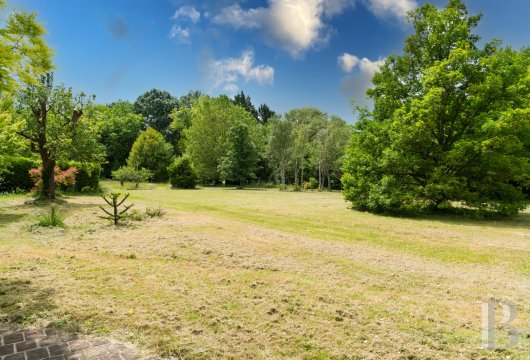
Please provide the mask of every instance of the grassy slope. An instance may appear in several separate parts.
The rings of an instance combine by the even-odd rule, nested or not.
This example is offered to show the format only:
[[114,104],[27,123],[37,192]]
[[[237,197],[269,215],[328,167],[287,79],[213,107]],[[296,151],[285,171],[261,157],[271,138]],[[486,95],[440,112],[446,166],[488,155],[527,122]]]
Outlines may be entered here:
[[23,204],[24,198],[0,198],[0,316],[15,322],[75,327],[83,331],[109,333],[160,353],[188,358],[234,357],[239,358],[324,358],[348,356],[401,358],[411,356],[439,358],[502,357],[509,355],[522,358],[529,347],[528,339],[518,349],[505,354],[480,351],[480,302],[492,297],[507,299],[518,306],[519,314],[515,325],[528,334],[530,280],[530,213],[525,213],[514,219],[499,221],[475,221],[452,218],[404,219],[371,215],[350,210],[339,193],[282,193],[276,190],[254,190],[208,189],[180,191],[157,186],[147,190],[131,191],[131,199],[140,207],[160,205],[169,211],[165,217],[114,229],[98,218],[97,197],[79,197],[68,199],[67,230],[47,230],[28,228],[37,209]]

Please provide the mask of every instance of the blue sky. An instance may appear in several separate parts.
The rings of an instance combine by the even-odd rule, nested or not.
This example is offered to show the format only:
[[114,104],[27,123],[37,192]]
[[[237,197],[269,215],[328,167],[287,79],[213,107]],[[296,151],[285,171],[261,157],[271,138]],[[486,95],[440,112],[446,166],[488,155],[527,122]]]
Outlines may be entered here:
[[[296,107],[315,106],[329,113],[338,115],[349,121],[353,121],[350,102],[354,97],[357,104],[365,103],[364,91],[370,84],[370,78],[382,59],[392,53],[399,53],[411,29],[404,19],[404,12],[422,4],[424,0],[270,0],[266,1],[208,0],[203,1],[167,0],[11,0],[28,11],[36,11],[48,31],[47,41],[55,51],[56,79],[79,91],[96,95],[97,102],[104,103],[121,99],[133,101],[142,93],[152,88],[165,89],[177,97],[195,89],[214,95],[225,93],[232,95],[241,89],[250,95],[255,104],[266,103],[273,109],[282,113]],[[518,49],[530,45],[530,0],[467,0],[471,15],[482,10],[484,17],[477,30],[484,42],[499,37],[504,43]],[[446,1],[430,1],[439,7]]]

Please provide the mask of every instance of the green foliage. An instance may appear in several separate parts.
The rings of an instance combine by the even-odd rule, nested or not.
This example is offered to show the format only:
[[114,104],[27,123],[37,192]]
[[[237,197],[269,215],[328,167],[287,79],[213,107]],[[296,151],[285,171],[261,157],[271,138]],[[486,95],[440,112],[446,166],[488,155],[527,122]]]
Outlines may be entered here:
[[233,100],[232,100],[234,104],[240,106],[256,119],[258,122],[259,120],[258,116],[259,116],[258,112],[252,102],[250,96],[247,95],[246,96],[242,90],[241,92],[235,95]]
[[153,176],[153,173],[148,170],[144,168],[138,170],[134,168],[130,167],[126,167],[124,166],[112,172],[112,177],[116,180],[120,181],[121,185],[125,182],[130,182],[135,183],[135,186],[138,187],[140,183],[146,181]]
[[52,60],[52,52],[45,42],[43,38],[46,32],[42,25],[36,21],[37,15],[18,10],[12,12],[8,15],[4,16],[6,2],[2,0],[0,2],[0,93],[4,95],[9,92],[13,92],[22,84],[36,85],[38,82],[38,77],[53,69]]
[[101,171],[101,165],[97,163],[83,163],[75,161],[63,161],[59,163],[59,167],[63,170],[72,167],[76,168],[77,170],[75,185],[73,189],[77,192],[83,192],[82,190],[87,187],[94,191],[99,190],[99,183]]
[[317,179],[313,177],[310,177],[309,180],[310,181],[304,182],[304,190],[313,190],[318,188],[319,187],[319,183]]
[[50,207],[40,213],[37,217],[37,225],[43,227],[64,227],[65,214],[56,207],[54,203]]
[[178,107],[178,100],[172,96],[169,92],[156,89],[153,89],[141,95],[137,99],[134,104],[134,112],[141,115],[144,120],[145,128],[150,127],[161,133],[167,141],[175,145],[172,130],[169,125],[170,125],[172,121],[169,115],[173,110]]
[[99,129],[97,121],[92,116],[91,98],[82,94],[74,95],[71,89],[67,89],[63,85],[53,86],[53,74],[48,74],[41,78],[41,83],[37,86],[31,86],[21,91],[15,104],[17,111],[17,120],[22,121],[18,134],[29,141],[31,149],[41,157],[43,169],[43,196],[51,198],[55,198],[54,168],[59,161],[66,160],[75,160],[83,162],[101,162],[104,158],[104,148],[99,142]]
[[276,113],[269,108],[266,104],[261,104],[258,109],[258,118],[260,122],[260,123],[265,124],[267,123],[269,119],[273,117]]
[[155,207],[152,207],[154,208],[148,207],[146,209],[145,214],[151,218],[156,217],[161,217],[165,215],[165,210],[159,206]]
[[283,189],[286,185],[286,172],[292,156],[293,138],[292,129],[293,125],[291,122],[285,121],[279,118],[275,118],[268,123],[270,128],[267,147],[267,158],[275,170],[279,173],[280,179],[280,188]]
[[211,180],[215,181],[220,179],[219,166],[222,157],[226,154],[228,146],[228,136],[230,128],[239,122],[246,124],[249,129],[249,135],[260,153],[264,148],[264,134],[263,130],[252,116],[240,106],[234,105],[228,97],[224,96],[213,98],[206,96],[202,96],[198,101],[196,105],[190,110],[191,120],[191,126],[184,131],[186,155],[189,155],[200,179],[205,180]]
[[470,32],[478,23],[480,17],[469,17],[464,4],[457,0],[451,0],[445,9],[439,10],[428,4],[413,12],[411,17],[416,31],[406,42],[403,55],[389,57],[373,79],[374,89],[367,91],[375,105],[373,113],[363,110],[348,148],[344,168],[343,183],[346,197],[355,207],[376,212],[401,212],[448,207],[456,203],[483,211],[491,211],[504,215],[512,215],[528,206],[530,200],[523,191],[530,183],[530,48],[519,52],[509,49],[501,49],[497,43],[486,44],[483,50],[476,47],[478,37]]
[[133,145],[127,162],[129,167],[140,169],[144,168],[147,169],[153,173],[153,180],[159,182],[168,180],[167,168],[171,163],[173,156],[173,149],[171,145],[165,141],[163,136],[159,132],[152,128],[149,128],[140,135]]
[[249,131],[248,126],[242,123],[237,123],[229,131],[227,146],[227,151],[225,155],[221,160],[219,167],[219,171],[223,180],[238,181],[241,189],[247,180],[255,178],[255,172],[257,167],[258,153],[255,145],[252,141]]
[[130,220],[133,221],[143,221],[147,215],[144,213],[136,209],[132,209],[129,213],[124,216],[125,218]]
[[110,177],[112,171],[117,169],[125,164],[133,144],[140,134],[143,123],[142,115],[133,113],[133,106],[130,102],[120,101],[104,106],[97,106],[95,112],[101,124],[101,143],[105,145],[106,151],[106,159],[107,163],[104,165],[103,172],[104,176]]
[[32,189],[34,185],[29,173],[30,170],[38,166],[38,162],[33,159],[17,157],[0,157],[0,162],[5,170],[4,172],[0,173],[0,192],[12,192],[18,189],[28,191]]
[[185,156],[186,157],[180,157],[175,159],[173,163],[168,167],[169,180],[173,188],[183,188],[187,189],[191,188],[195,188],[198,179],[194,169],[189,158]]
[[128,205],[124,205],[123,209],[120,210],[119,207],[122,206],[129,196],[129,193],[125,194],[123,198],[120,201],[121,193],[111,193],[109,194],[102,194],[101,196],[106,203],[111,207],[111,211],[106,210],[103,206],[99,206],[100,208],[106,215],[104,218],[112,221],[114,225],[118,225],[119,221],[124,218],[126,213],[130,208],[134,206],[134,204]]

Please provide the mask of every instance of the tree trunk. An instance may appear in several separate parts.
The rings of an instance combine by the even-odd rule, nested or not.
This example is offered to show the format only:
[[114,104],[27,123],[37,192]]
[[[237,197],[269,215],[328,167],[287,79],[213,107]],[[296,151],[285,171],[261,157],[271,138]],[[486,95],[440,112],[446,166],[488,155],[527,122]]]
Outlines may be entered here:
[[42,159],[42,171],[41,175],[42,179],[42,196],[52,200],[56,198],[55,179],[54,171],[55,167],[55,161],[50,159],[46,155],[46,157]]

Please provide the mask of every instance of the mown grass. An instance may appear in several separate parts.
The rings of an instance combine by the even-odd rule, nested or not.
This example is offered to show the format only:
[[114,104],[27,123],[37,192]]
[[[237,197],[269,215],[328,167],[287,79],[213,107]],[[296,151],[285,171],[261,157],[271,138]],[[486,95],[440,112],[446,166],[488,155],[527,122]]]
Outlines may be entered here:
[[[103,334],[132,342],[161,356],[189,359],[232,358],[305,358],[309,359],[374,358],[524,358],[530,349],[530,340],[525,338],[517,348],[501,352],[480,350],[481,302],[493,297],[507,299],[518,307],[519,315],[514,324],[527,336],[530,313],[529,296],[530,220],[528,212],[514,219],[482,221],[445,217],[413,219],[378,216],[350,210],[339,193],[281,192],[275,189],[236,190],[220,188],[207,188],[196,190],[172,190],[167,186],[143,185],[139,191],[131,191],[131,199],[139,210],[157,207],[165,212],[163,217],[152,216],[116,229],[99,217],[98,197],[67,196],[62,206],[67,213],[65,229],[37,228],[30,226],[39,207],[25,205],[23,197],[0,200],[0,319],[31,326],[50,325],[85,332]],[[120,188],[118,183],[107,182],[103,186]],[[500,344],[506,339],[505,333],[499,333]]]

